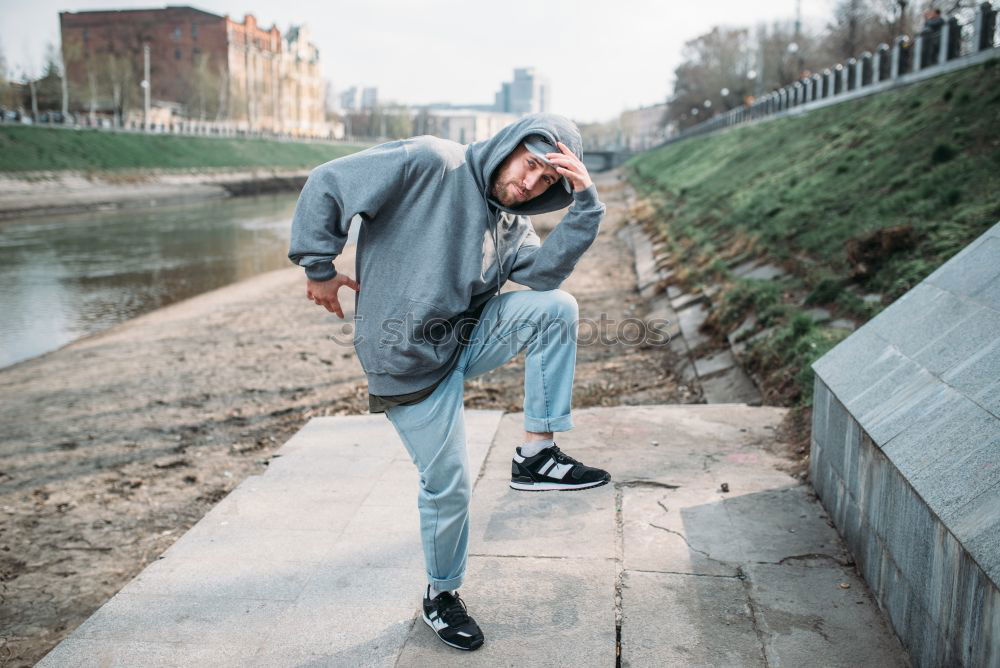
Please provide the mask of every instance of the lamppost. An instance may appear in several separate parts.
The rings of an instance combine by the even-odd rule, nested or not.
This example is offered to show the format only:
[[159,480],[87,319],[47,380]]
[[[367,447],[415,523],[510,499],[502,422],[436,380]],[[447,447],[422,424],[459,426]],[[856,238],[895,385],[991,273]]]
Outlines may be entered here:
[[797,79],[802,76],[803,63],[802,56],[796,57],[800,50],[798,43],[793,41],[787,45],[787,53],[794,59],[795,65],[795,78]]
[[143,44],[144,68],[144,77],[140,84],[144,91],[144,103],[143,130],[148,132],[150,127],[150,48],[148,44]]
[[754,97],[759,97],[761,93],[762,79],[758,76],[758,72],[754,69],[750,69],[747,73],[747,78],[754,92]]

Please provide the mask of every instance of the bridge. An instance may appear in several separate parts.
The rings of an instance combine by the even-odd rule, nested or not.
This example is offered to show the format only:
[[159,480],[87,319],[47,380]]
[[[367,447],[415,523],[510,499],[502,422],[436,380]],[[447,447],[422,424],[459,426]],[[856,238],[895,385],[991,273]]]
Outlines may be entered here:
[[606,171],[619,166],[637,153],[624,149],[616,150],[599,150],[593,151],[585,150],[583,162],[589,171],[594,172]]

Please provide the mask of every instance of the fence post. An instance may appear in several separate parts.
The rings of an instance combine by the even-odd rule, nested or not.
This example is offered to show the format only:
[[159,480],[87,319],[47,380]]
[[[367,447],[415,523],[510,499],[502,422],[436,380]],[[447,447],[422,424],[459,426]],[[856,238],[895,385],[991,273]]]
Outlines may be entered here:
[[874,58],[873,67],[872,82],[877,83],[889,78],[889,74],[891,62],[889,51],[889,46],[882,42],[877,48]]
[[862,53],[857,65],[856,82],[858,88],[866,86],[872,83],[872,63],[873,57],[870,52],[866,51]]
[[890,78],[894,79],[906,73],[909,53],[909,37],[902,35],[895,38],[893,43],[891,68],[890,73]]
[[977,52],[992,48],[993,44],[993,38],[996,27],[996,17],[997,13],[989,2],[983,2],[977,7],[974,24],[974,35],[973,50]]
[[922,34],[918,34],[915,41],[915,52],[916,56],[913,61],[912,71],[917,72],[925,68],[926,64],[925,52],[926,50],[926,35]]
[[947,21],[941,30],[939,53],[935,54],[937,63],[942,64],[958,56],[961,42],[961,29],[956,18],[952,16]]

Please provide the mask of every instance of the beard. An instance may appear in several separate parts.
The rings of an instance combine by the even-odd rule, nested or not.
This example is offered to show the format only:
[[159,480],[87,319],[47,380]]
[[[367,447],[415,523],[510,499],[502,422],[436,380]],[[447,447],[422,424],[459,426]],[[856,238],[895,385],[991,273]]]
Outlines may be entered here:
[[513,206],[522,202],[516,195],[511,195],[511,190],[518,192],[520,191],[512,181],[506,181],[501,177],[495,180],[491,188],[491,196],[502,205],[508,207]]

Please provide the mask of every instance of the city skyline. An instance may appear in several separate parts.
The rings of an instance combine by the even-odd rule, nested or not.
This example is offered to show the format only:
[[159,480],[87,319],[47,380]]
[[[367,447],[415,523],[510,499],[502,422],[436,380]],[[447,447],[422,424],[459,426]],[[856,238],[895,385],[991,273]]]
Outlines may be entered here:
[[[415,6],[382,0],[350,7],[349,12],[310,2],[290,8],[271,0],[212,0],[185,5],[240,20],[251,13],[264,28],[274,24],[283,32],[296,23],[309,25],[321,55],[322,75],[340,92],[359,82],[378,88],[380,101],[419,105],[441,102],[490,104],[499,86],[515,68],[532,68],[547,77],[553,89],[549,109],[582,122],[607,121],[622,111],[664,102],[672,87],[672,73],[680,60],[683,43],[719,23],[745,25],[793,18],[795,0],[784,0],[761,9],[735,0],[719,0],[710,14],[686,7],[670,8],[648,0],[625,0],[612,12],[579,12],[574,4],[562,1],[541,4],[511,3],[501,6],[435,0]],[[41,70],[46,43],[58,44],[58,11],[165,7],[168,3],[88,0],[19,2],[0,0],[0,45],[9,71]],[[828,15],[831,0],[803,0],[803,20],[808,24]],[[351,28],[344,28],[344,16],[349,16]],[[525,17],[531,17],[531,29],[526,29]],[[421,58],[410,55],[417,48]]]

